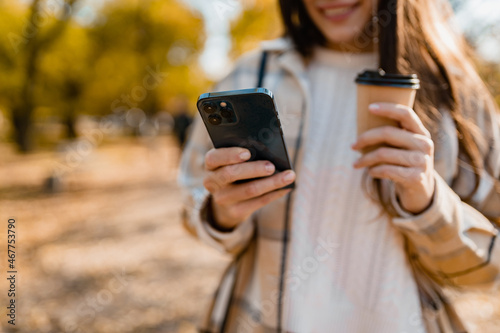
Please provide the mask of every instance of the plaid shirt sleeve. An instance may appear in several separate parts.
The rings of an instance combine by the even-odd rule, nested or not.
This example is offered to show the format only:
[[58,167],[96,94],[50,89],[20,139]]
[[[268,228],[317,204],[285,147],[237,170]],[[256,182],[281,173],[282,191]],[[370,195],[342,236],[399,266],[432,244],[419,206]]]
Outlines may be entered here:
[[[206,174],[204,159],[205,155],[213,146],[201,118],[197,115],[190,131],[190,137],[182,156],[178,180],[179,185],[183,188],[184,192],[183,225],[190,233],[207,244],[223,252],[236,254],[246,247],[254,233],[255,227],[251,218],[244,221],[233,230],[229,232],[221,232],[212,227],[203,214],[205,210],[209,193],[203,186],[203,180]],[[234,79],[235,73],[233,72],[213,89],[217,91],[230,89],[230,85]]]
[[[500,141],[498,116],[494,112],[490,112],[483,118],[483,132],[487,135],[489,143],[489,150],[486,160],[486,168],[480,179],[479,187],[470,204],[463,202],[452,187],[435,171],[436,186],[433,201],[430,207],[421,214],[413,215],[405,211],[399,204],[393,186],[391,192],[391,203],[399,216],[393,218],[394,225],[406,235],[415,250],[414,254],[430,276],[443,285],[459,286],[490,287],[497,284],[500,276],[500,242],[497,238],[498,232],[496,222],[500,221],[500,188],[499,184],[500,168]],[[463,184],[468,182],[457,182]]]

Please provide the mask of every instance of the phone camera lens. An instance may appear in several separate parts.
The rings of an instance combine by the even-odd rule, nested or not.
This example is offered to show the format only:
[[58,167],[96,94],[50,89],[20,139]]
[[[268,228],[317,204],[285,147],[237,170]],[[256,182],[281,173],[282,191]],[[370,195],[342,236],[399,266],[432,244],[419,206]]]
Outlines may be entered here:
[[215,114],[214,115],[210,115],[208,118],[209,123],[213,125],[218,125],[222,123],[222,119],[219,115]]
[[203,104],[203,109],[206,113],[211,114],[215,112],[217,108],[216,107],[215,103],[209,102]]
[[221,113],[222,117],[227,118],[227,119],[232,118],[232,114],[233,116],[232,110],[226,107],[221,109]]

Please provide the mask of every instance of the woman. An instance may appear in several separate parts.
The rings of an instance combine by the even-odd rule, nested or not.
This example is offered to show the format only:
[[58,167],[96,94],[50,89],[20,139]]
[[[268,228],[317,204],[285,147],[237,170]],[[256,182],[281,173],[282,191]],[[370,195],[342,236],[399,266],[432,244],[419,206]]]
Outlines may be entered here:
[[[262,49],[242,57],[233,72],[217,86],[217,90],[252,88],[255,84],[262,52],[268,54],[267,69],[263,86],[273,91],[276,97],[287,145],[296,170],[274,174],[274,165],[265,161],[248,162],[249,152],[241,148],[212,149],[206,130],[198,118],[182,162],[180,182],[190,190],[185,212],[185,225],[190,231],[214,246],[234,255],[234,261],[226,272],[201,329],[212,332],[466,332],[441,290],[441,286],[492,287],[500,273],[500,249],[494,224],[500,217],[500,196],[498,182],[500,171],[500,134],[494,102],[474,70],[463,42],[447,24],[453,12],[446,0],[415,0],[281,0],[280,4],[286,31],[285,38],[263,44]],[[356,73],[379,67],[390,73],[419,74],[421,86],[413,109],[381,101],[370,106],[371,113],[399,121],[399,127],[380,127],[356,136]],[[358,151],[379,145],[386,145],[362,156]],[[294,180],[297,184],[295,191],[279,190]],[[375,189],[364,185],[366,177],[377,180]],[[235,180],[264,177],[244,184],[233,184]]]

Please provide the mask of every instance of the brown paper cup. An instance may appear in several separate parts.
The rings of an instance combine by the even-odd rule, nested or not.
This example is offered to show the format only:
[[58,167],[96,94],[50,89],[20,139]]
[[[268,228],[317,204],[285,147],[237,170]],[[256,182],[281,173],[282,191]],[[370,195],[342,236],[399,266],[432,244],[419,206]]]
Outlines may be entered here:
[[[360,135],[368,130],[378,127],[387,126],[399,126],[398,122],[385,117],[380,117],[375,115],[369,111],[369,105],[373,103],[393,103],[413,107],[416,95],[416,86],[403,87],[389,86],[391,85],[384,86],[382,82],[377,82],[377,84],[372,85],[365,83],[357,83],[357,134]],[[362,150],[362,154],[376,149],[383,145],[379,145]]]

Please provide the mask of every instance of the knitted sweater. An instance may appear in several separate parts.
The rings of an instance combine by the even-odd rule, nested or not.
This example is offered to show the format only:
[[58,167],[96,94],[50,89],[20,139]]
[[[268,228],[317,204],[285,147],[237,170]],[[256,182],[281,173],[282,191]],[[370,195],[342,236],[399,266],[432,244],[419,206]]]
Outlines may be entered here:
[[[298,174],[301,183],[297,186],[290,242],[289,269],[297,283],[287,285],[288,301],[285,307],[286,330],[293,332],[384,332],[388,333],[413,332],[424,332],[417,289],[405,254],[403,237],[391,223],[388,215],[383,213],[379,204],[369,197],[362,185],[363,171],[351,167],[360,154],[349,148],[356,140],[356,87],[354,80],[357,74],[365,69],[377,69],[377,57],[373,54],[345,54],[318,48],[307,69],[312,105],[311,111],[308,115],[308,136],[304,140],[304,158]],[[335,245],[333,251],[322,256],[314,253],[320,238],[329,238]]]

